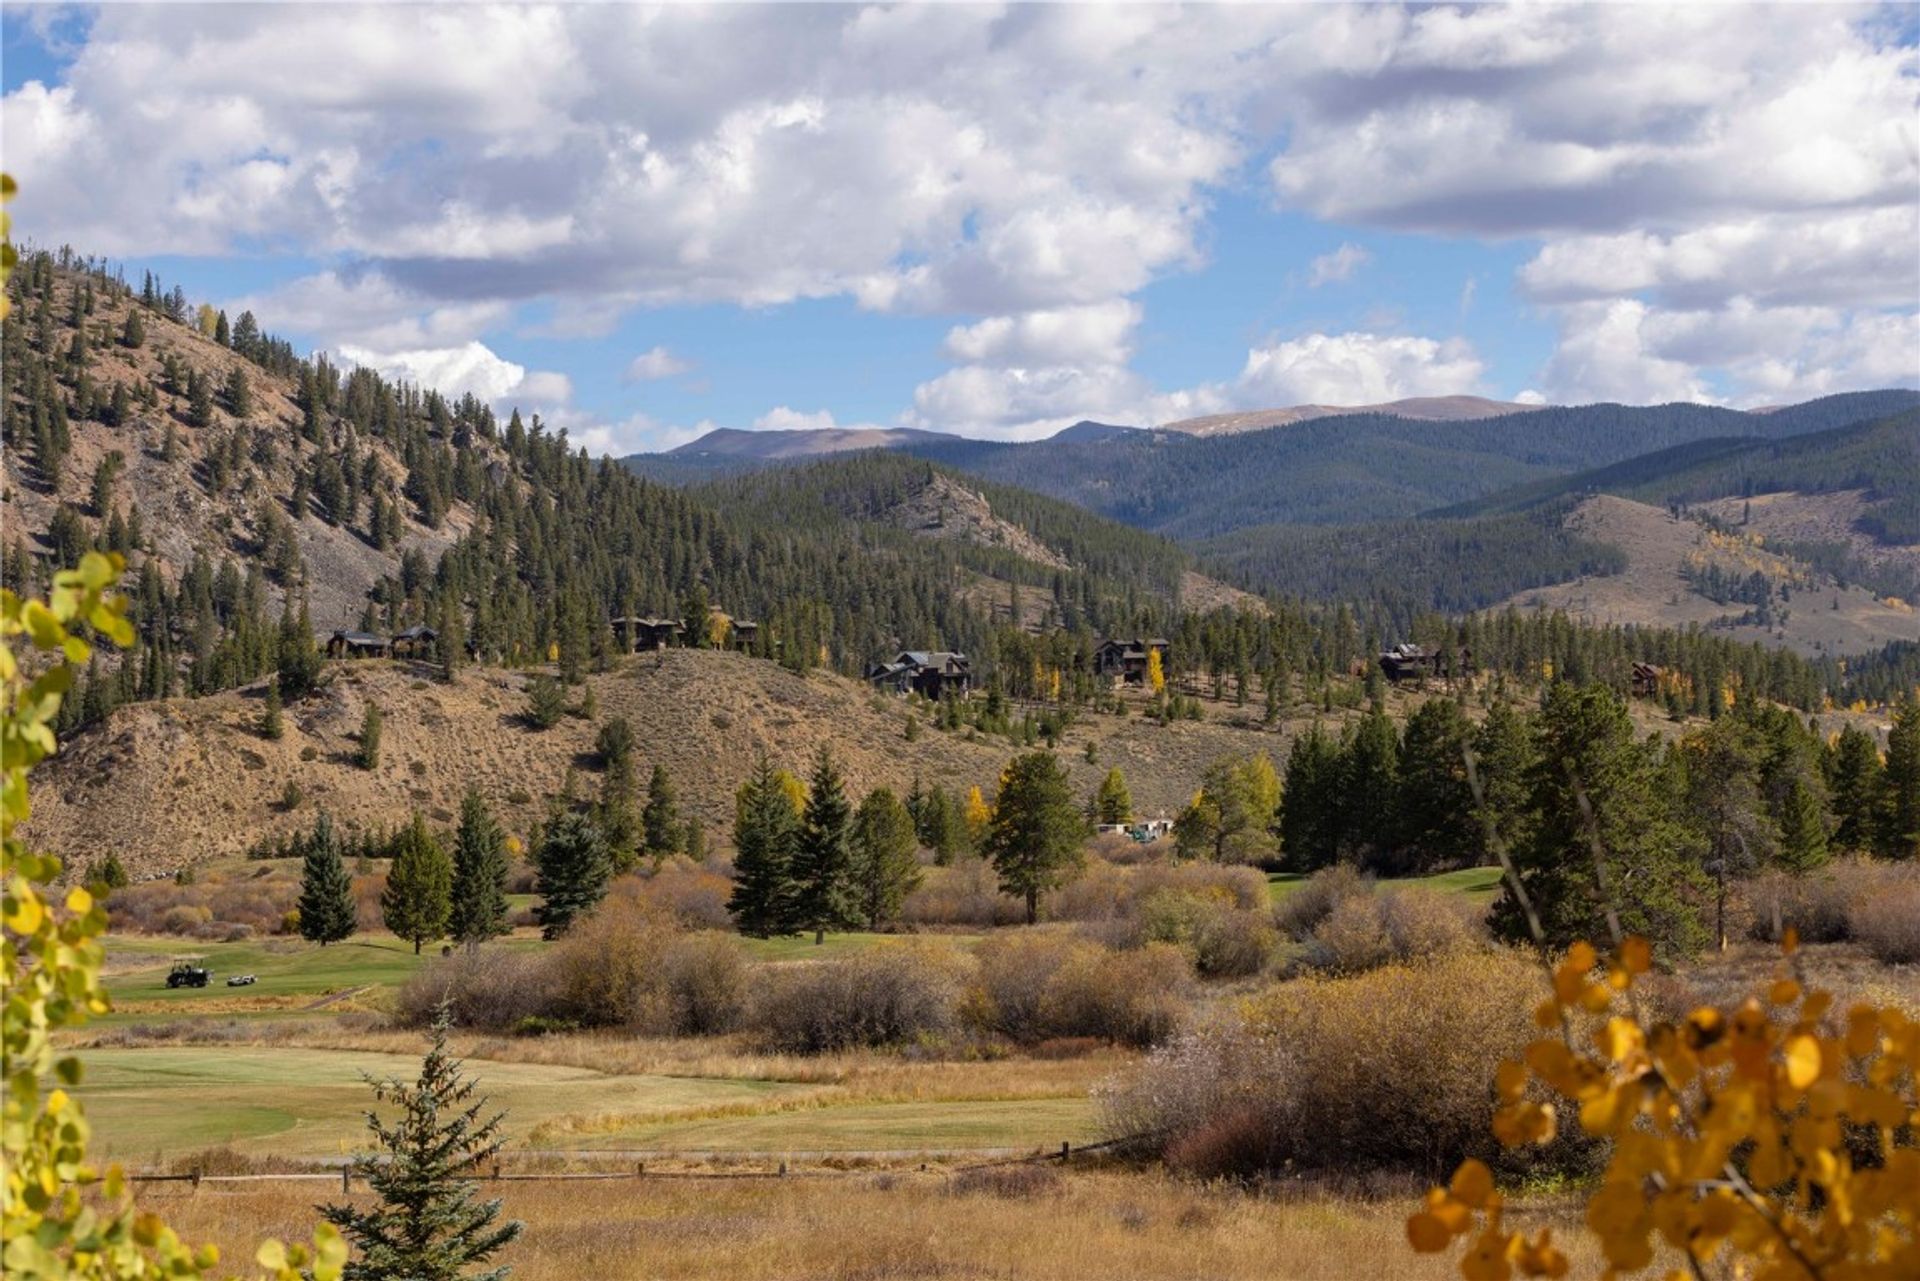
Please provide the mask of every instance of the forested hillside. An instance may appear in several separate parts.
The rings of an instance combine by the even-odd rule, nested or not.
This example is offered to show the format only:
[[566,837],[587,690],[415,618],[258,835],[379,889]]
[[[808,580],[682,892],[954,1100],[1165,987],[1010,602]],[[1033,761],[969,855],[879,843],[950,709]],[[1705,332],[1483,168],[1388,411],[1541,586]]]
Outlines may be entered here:
[[1421,422],[1379,415],[1348,415],[1216,439],[1157,431],[1091,443],[1060,442],[1008,445],[961,441],[909,447],[913,453],[1071,501],[1118,520],[1187,540],[1266,523],[1357,523],[1406,517],[1547,477],[1587,469],[1697,440],[1740,435],[1773,440],[1889,415],[1920,403],[1920,392],[1890,391],[1833,396],[1759,416],[1689,403],[1648,407],[1605,405],[1544,409],[1522,415],[1455,423]]

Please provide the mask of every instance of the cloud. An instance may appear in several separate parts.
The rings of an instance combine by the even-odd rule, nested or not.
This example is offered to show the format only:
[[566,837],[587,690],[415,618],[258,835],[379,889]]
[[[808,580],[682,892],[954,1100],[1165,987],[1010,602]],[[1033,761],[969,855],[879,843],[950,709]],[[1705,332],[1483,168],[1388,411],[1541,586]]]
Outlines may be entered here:
[[1002,367],[1022,367],[1093,363],[1123,364],[1129,353],[1129,339],[1143,314],[1140,305],[1122,298],[1069,308],[1034,311],[1018,315],[990,317],[975,324],[954,328],[948,333],[942,350],[955,361]]
[[635,357],[627,366],[623,374],[623,381],[630,383],[666,379],[689,371],[692,367],[690,363],[669,351],[666,347],[657,345]]
[[1269,407],[1305,403],[1344,405],[1375,403],[1409,397],[1471,393],[1479,388],[1485,365],[1463,339],[1440,341],[1428,338],[1352,332],[1335,335],[1316,333],[1251,349],[1235,390],[1236,399],[1248,407]]
[[1333,251],[1316,257],[1310,262],[1307,283],[1309,288],[1318,288],[1324,285],[1347,280],[1362,266],[1371,261],[1373,255],[1361,246],[1351,243],[1344,243]]

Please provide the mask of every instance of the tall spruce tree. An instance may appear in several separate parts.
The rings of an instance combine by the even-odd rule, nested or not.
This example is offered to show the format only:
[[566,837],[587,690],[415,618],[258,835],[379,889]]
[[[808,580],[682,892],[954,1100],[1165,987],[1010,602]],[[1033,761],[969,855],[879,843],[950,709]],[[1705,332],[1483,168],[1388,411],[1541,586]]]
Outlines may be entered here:
[[906,898],[923,879],[917,862],[915,833],[911,814],[889,789],[877,788],[864,798],[854,816],[851,875],[858,904],[869,928],[875,930],[898,915]]
[[1395,807],[1398,833],[1394,869],[1401,874],[1472,865],[1481,860],[1482,834],[1466,776],[1465,753],[1474,731],[1472,726],[1453,698],[1431,697],[1409,718],[1403,734]]
[[398,1109],[390,1123],[373,1110],[366,1115],[375,1150],[354,1159],[353,1172],[378,1195],[379,1204],[365,1209],[347,1202],[320,1206],[321,1216],[341,1230],[355,1251],[344,1272],[346,1281],[501,1281],[510,1271],[504,1266],[475,1271],[521,1234],[521,1222],[500,1220],[501,1200],[477,1201],[472,1171],[500,1150],[502,1113],[486,1116],[488,1101],[446,1048],[449,1015],[443,1006],[433,1026],[431,1044],[413,1084],[390,1078],[372,1083],[376,1102]]
[[[1578,939],[1607,938],[1609,909],[1617,913],[1623,929],[1680,952],[1693,951],[1707,939],[1694,905],[1704,894],[1701,866],[1705,845],[1692,826],[1680,818],[1681,800],[1655,746],[1637,739],[1624,702],[1609,687],[1558,682],[1550,686],[1535,721],[1535,762],[1528,777],[1531,830],[1513,852],[1517,871],[1540,916],[1547,943],[1564,946]],[[1491,917],[1498,933],[1523,940],[1530,930],[1510,885],[1505,887]]]
[[1881,851],[1885,856],[1898,859],[1920,858],[1920,701],[1909,698],[1897,708],[1888,734],[1882,793]]
[[1847,726],[1841,730],[1826,763],[1830,798],[1837,825],[1831,843],[1840,850],[1868,852],[1875,846],[1883,783],[1883,770],[1878,747],[1872,735],[1854,726]]
[[260,726],[260,732],[263,738],[272,741],[280,739],[284,734],[282,701],[278,676],[268,681],[264,697]]
[[1093,807],[1096,820],[1099,824],[1116,825],[1130,823],[1133,816],[1132,799],[1123,772],[1117,767],[1112,767],[1098,788]]
[[452,895],[448,934],[471,951],[483,942],[509,932],[507,891],[508,867],[505,835],[477,790],[470,788],[463,797],[460,821],[454,838]]
[[413,944],[416,956],[424,944],[445,937],[451,910],[453,867],[450,859],[427,828],[424,818],[416,812],[407,828],[399,836],[381,900],[383,919],[391,933]]
[[1338,859],[1343,808],[1340,749],[1319,721],[1315,721],[1305,734],[1297,735],[1291,745],[1284,775],[1283,800],[1279,823],[1282,851],[1288,867],[1305,873],[1331,864]]
[[554,814],[545,825],[533,853],[536,870],[535,891],[542,899],[535,909],[535,916],[545,939],[561,937],[578,917],[592,910],[604,897],[614,868],[601,828],[584,815],[569,809]]
[[1825,864],[1829,857],[1829,839],[1825,811],[1814,789],[1797,777],[1790,780],[1779,822],[1778,862],[1796,874],[1811,871]]
[[795,924],[814,931],[816,945],[823,943],[827,930],[848,927],[858,920],[850,876],[852,807],[846,794],[844,779],[829,750],[823,747],[815,761],[796,844],[793,871]]
[[793,898],[793,863],[798,832],[798,816],[771,760],[763,752],[757,759],[753,772],[737,791],[735,799],[734,859],[735,885],[728,906],[742,934],[763,938],[795,933]]
[[656,762],[651,773],[647,798],[642,816],[645,853],[656,859],[684,851],[685,833],[679,814],[676,794],[663,763]]
[[303,861],[298,909],[301,936],[322,945],[346,939],[354,933],[357,925],[357,912],[350,876],[343,862],[341,849],[329,814],[321,812],[307,840]]
[[1061,886],[1079,869],[1087,830],[1074,802],[1065,769],[1050,751],[1034,751],[1014,758],[1003,770],[984,842],[984,851],[998,873],[1002,892],[1024,899],[1028,924],[1037,922],[1039,895]]

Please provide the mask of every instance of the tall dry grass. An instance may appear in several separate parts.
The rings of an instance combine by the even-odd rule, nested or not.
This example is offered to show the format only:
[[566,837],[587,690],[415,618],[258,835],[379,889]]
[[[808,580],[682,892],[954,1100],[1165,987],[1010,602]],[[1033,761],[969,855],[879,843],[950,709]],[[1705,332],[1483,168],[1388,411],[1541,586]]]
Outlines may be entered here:
[[1776,943],[1786,927],[1792,926],[1804,942],[1857,942],[1878,960],[1893,965],[1920,963],[1920,865],[1850,858],[1799,876],[1774,870],[1752,879],[1742,887],[1749,938]]

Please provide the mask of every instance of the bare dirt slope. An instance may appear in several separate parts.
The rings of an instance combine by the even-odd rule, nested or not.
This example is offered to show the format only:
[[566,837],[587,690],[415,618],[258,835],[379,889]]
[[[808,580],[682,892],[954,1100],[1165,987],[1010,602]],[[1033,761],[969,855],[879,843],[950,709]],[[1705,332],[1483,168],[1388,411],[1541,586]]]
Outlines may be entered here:
[[[1902,602],[1881,600],[1859,587],[1840,588],[1831,578],[1767,549],[1762,539],[1716,534],[1701,525],[1649,505],[1603,494],[1586,500],[1568,516],[1567,526],[1597,540],[1622,547],[1630,561],[1625,572],[1519,593],[1493,608],[1554,609],[1599,623],[1715,627],[1738,639],[1787,645],[1803,653],[1841,655],[1869,651],[1897,639],[1920,639],[1920,614]],[[1751,624],[1732,625],[1746,607],[1718,603],[1694,591],[1681,571],[1689,563],[1746,574],[1759,570],[1775,583],[1789,585],[1790,601],[1775,609],[1776,621],[1771,631]]]
[[934,473],[931,480],[907,499],[895,505],[889,513],[890,520],[899,527],[928,538],[961,542],[1001,549],[1037,564],[1060,570],[1072,568],[1068,560],[1025,529],[996,515],[985,497],[942,473]]
[[1758,535],[1768,543],[1795,542],[1842,543],[1865,562],[1878,566],[1895,565],[1920,573],[1920,546],[1889,546],[1856,530],[1854,522],[1867,512],[1869,504],[1864,490],[1808,494],[1789,492],[1757,494],[1747,499],[1731,497],[1700,505],[1719,521]]
[[[451,825],[466,787],[478,787],[511,830],[525,836],[537,826],[572,765],[581,797],[596,797],[600,784],[592,755],[597,723],[571,716],[546,732],[526,724],[522,673],[466,669],[452,686],[405,662],[330,663],[326,687],[286,710],[284,737],[270,742],[258,734],[262,686],[205,698],[123,706],[103,725],[75,736],[35,779],[34,839],[82,861],[103,849],[114,849],[137,877],[242,852],[265,834],[306,828],[321,807],[349,826],[396,823],[418,808],[437,825]],[[687,810],[699,816],[716,844],[724,845],[731,825],[731,796],[759,751],[802,773],[822,745],[830,745],[857,793],[884,784],[905,793],[917,774],[928,783],[990,790],[1014,748],[1004,737],[973,742],[926,727],[907,742],[905,703],[877,698],[860,683],[821,673],[799,677],[769,662],[729,653],[676,650],[631,658],[613,672],[590,678],[600,720],[625,715],[637,731],[641,784],[656,761],[664,763]],[[1222,724],[1231,709],[1208,704],[1208,722],[1159,726],[1140,717],[1088,716],[1072,729],[1059,750],[1078,792],[1089,795],[1111,765],[1122,768],[1143,815],[1172,814],[1188,800],[1205,765],[1225,753],[1264,750],[1283,760],[1287,739]],[[352,762],[367,701],[380,705],[384,722],[379,767],[370,773]],[[292,811],[281,805],[289,781],[303,794]],[[1098,765],[1084,760],[1089,738],[1097,742]]]

